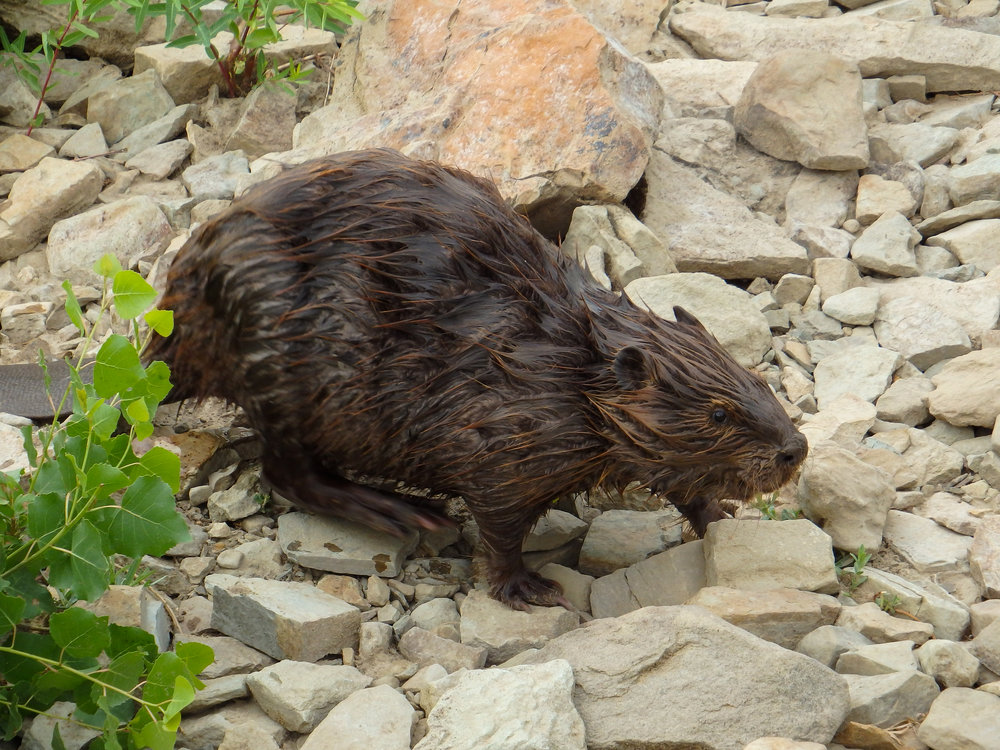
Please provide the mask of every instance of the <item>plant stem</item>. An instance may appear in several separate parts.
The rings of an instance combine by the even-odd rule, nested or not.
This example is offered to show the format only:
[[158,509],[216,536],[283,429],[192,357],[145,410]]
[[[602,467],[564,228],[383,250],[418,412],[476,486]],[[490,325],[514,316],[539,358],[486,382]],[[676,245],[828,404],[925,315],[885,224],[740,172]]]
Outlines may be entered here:
[[27,131],[29,137],[33,131],[34,126],[44,100],[44,96],[50,83],[51,79],[62,44],[71,26],[79,14],[79,7],[74,7],[71,15],[63,29],[53,49],[46,76],[41,89],[32,118]]

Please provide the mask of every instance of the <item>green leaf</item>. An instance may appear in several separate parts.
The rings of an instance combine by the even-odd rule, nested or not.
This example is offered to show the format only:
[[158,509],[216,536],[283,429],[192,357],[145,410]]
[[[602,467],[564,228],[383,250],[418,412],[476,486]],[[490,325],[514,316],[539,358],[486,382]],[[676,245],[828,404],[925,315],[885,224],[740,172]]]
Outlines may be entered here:
[[182,709],[191,703],[195,697],[195,689],[185,677],[178,675],[174,681],[174,691],[170,701],[164,711],[164,725],[167,729],[175,732],[179,727]]
[[94,386],[96,394],[103,398],[109,398],[128,389],[144,377],[145,372],[142,366],[135,346],[124,336],[116,334],[109,337],[100,348],[94,368]]
[[96,273],[104,278],[111,278],[117,273],[122,270],[121,265],[116,256],[110,253],[104,255],[94,264],[93,269]]
[[21,430],[23,441],[22,441],[24,449],[28,456],[30,464],[33,468],[37,466],[38,457],[33,438],[33,430],[31,425],[24,425]]
[[38,581],[36,576],[42,562],[35,565],[22,567],[12,573],[6,573],[5,588],[5,593],[16,597],[25,603],[25,609],[23,613],[23,619],[30,619],[44,612],[50,612],[55,608],[49,590]]
[[145,554],[158,556],[177,543],[190,540],[190,533],[181,515],[177,512],[170,486],[157,477],[139,476],[125,493],[121,502],[121,507],[116,509],[109,527],[109,532],[114,551],[133,557],[139,557]]
[[108,559],[105,555],[102,546],[102,536],[96,527],[87,519],[82,519],[72,533],[72,541],[70,549],[52,550],[59,553],[50,564],[50,583],[58,589],[69,591],[73,595],[84,600],[94,600],[107,589],[110,572]]
[[245,47],[249,49],[259,49],[267,44],[273,43],[281,41],[281,36],[277,31],[269,28],[259,28],[250,32],[246,37]]
[[[141,423],[146,422],[150,419],[150,412],[145,403],[142,399],[136,399],[129,402],[125,407],[124,413],[129,422],[137,426]],[[140,436],[139,439],[144,439],[144,436]]]
[[[190,671],[191,675],[198,675],[214,662],[215,656],[212,648],[204,644],[192,641],[184,641],[176,644],[175,652]],[[196,686],[201,688],[201,683],[197,681]]]
[[43,461],[36,474],[34,486],[35,492],[39,494],[51,493],[64,496],[70,492],[75,486],[75,471],[71,462],[66,456],[61,455],[54,459]]
[[117,314],[124,319],[129,320],[137,317],[147,310],[155,301],[157,294],[154,288],[150,285],[136,272],[129,270],[123,270],[115,274],[113,283],[114,305]]
[[66,523],[66,503],[62,496],[52,493],[47,493],[43,495],[26,495],[25,497],[28,514],[28,533],[42,545],[48,542],[55,534],[63,529]]
[[21,622],[26,606],[25,601],[19,598],[0,594],[0,642],[2,642],[4,636],[15,628]]
[[173,312],[169,310],[154,309],[145,313],[144,318],[151,329],[161,336],[168,337],[173,331]]
[[158,477],[166,483],[175,495],[179,490],[180,459],[176,454],[160,446],[154,446],[143,455],[139,461],[140,466],[149,474]]
[[102,442],[107,441],[113,434],[117,427],[121,414],[117,408],[103,401],[93,407],[90,411],[89,417],[95,437]]
[[87,495],[102,500],[106,499],[113,493],[128,486],[130,481],[129,477],[118,468],[106,463],[92,465],[88,470],[84,487]]
[[78,607],[70,607],[64,611],[52,614],[49,621],[50,633],[57,644],[62,647],[67,655],[80,658],[97,657],[110,645],[110,636],[107,617],[101,617]]
[[82,310],[73,290],[70,282],[67,280],[63,282],[62,287],[68,295],[64,306],[68,316],[81,335],[85,335],[86,331],[84,326]]

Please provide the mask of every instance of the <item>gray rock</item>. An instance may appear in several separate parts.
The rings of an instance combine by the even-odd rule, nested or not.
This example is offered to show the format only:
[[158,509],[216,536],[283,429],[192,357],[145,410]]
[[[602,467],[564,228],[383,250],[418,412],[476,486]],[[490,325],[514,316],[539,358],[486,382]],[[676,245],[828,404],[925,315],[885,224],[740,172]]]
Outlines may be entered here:
[[957,206],[980,200],[996,200],[1000,194],[1000,154],[988,154],[964,165],[953,167],[949,174],[949,192],[952,202]]
[[[915,226],[925,239],[976,220],[1000,218],[1000,200],[992,200],[984,199],[946,210],[930,213],[921,208],[921,213],[927,217]],[[925,201],[927,200],[925,191]]]
[[907,640],[921,645],[933,636],[933,627],[928,624],[892,616],[882,610],[872,601],[860,605],[843,607],[836,623],[836,625],[853,629],[877,643],[884,643]]
[[848,674],[844,675],[850,690],[851,708],[847,718],[851,721],[888,728],[908,719],[914,719],[927,711],[940,691],[933,678],[915,670],[870,676]]
[[928,396],[928,406],[933,415],[957,426],[974,425],[992,428],[1000,414],[1000,349],[985,349],[969,353],[951,360],[931,378],[936,389]]
[[262,502],[255,496],[259,489],[257,477],[248,472],[241,475],[234,485],[227,489],[214,492],[208,497],[207,506],[210,519],[217,522],[226,521],[236,521],[250,516],[260,511]]
[[680,543],[682,530],[680,514],[672,508],[668,510],[647,512],[626,510],[609,510],[603,513],[592,522],[581,547],[578,566],[581,572],[595,576],[602,576],[648,557]]
[[827,595],[787,588],[774,588],[764,591],[747,591],[719,586],[708,586],[697,592],[687,603],[703,607],[725,620],[763,639],[790,649],[794,648],[804,636],[821,626],[832,625],[840,612],[840,605],[835,598]]
[[[185,47],[168,46],[166,43],[143,45],[135,50],[134,75],[150,70],[154,70],[166,90],[176,104],[184,104],[192,102],[206,95],[211,85],[222,86],[223,80],[219,65],[209,56],[205,54],[201,43]],[[223,50],[227,49],[232,41],[232,35],[227,32],[221,32],[212,41],[216,49]]]
[[895,212],[887,212],[865,229],[852,246],[851,257],[858,266],[864,269],[892,276],[915,276],[918,272],[914,250],[921,237],[902,213]]
[[893,374],[904,361],[899,353],[879,346],[861,345],[846,347],[819,360],[814,370],[815,396],[820,409],[842,395],[852,394],[872,403],[888,389]]
[[569,663],[561,658],[544,663],[465,673],[438,700],[427,718],[428,732],[413,750],[456,750],[460,748],[489,748],[497,750],[583,750],[587,747],[584,723],[573,704],[574,676]]
[[181,711],[185,714],[195,714],[203,712],[207,709],[244,698],[249,697],[249,691],[247,687],[247,674],[234,674],[212,679],[203,679],[205,687],[198,690],[193,701]]
[[885,213],[892,211],[901,213],[908,218],[913,216],[916,205],[915,198],[906,185],[901,182],[886,179],[876,174],[865,174],[860,177],[859,181],[855,217],[863,225],[869,225]]
[[140,152],[126,161],[124,166],[128,169],[135,169],[156,179],[165,179],[174,173],[191,153],[193,147],[190,142],[185,139],[177,139],[152,146]]
[[873,599],[881,593],[897,598],[899,602],[897,608],[910,614],[922,622],[932,624],[935,638],[956,641],[961,639],[969,627],[970,617],[969,607],[958,600],[933,583],[918,585],[895,574],[880,570],[869,565],[865,569],[866,581],[859,586],[853,594],[859,599]]
[[989,750],[996,746],[996,740],[1000,733],[1000,697],[964,687],[948,687],[934,700],[926,717],[917,731],[918,739],[936,750]]
[[411,746],[412,729],[416,718],[414,710],[401,693],[386,685],[380,685],[355,692],[335,706],[301,745],[301,750],[327,750],[334,747],[340,750],[409,750]]
[[[861,76],[854,62],[814,49],[796,49],[781,51],[762,60],[746,84],[734,111],[734,126],[756,148],[780,159],[794,160],[809,168],[823,170],[852,170],[866,167],[869,159],[867,136],[862,109]],[[833,100],[838,103],[835,116],[816,118],[814,112]]]
[[1000,217],[970,221],[926,239],[927,245],[944,247],[963,264],[972,264],[985,273],[989,272],[1000,265],[1000,252],[992,241],[1000,227]]
[[901,511],[889,510],[884,532],[885,542],[896,551],[920,572],[930,573],[962,569],[968,565],[969,550],[972,544],[970,538],[947,529],[930,520]]
[[486,648],[488,652],[487,661],[492,664],[500,663],[529,648],[538,648],[550,640],[576,627],[579,623],[579,616],[560,607],[543,607],[531,606],[528,611],[513,610],[489,597],[485,592],[477,589],[469,593],[461,606],[461,639],[463,644],[479,648]]
[[801,471],[798,488],[798,499],[805,515],[820,525],[838,549],[857,551],[862,545],[872,551],[880,546],[887,515],[895,497],[895,491],[886,472],[866,464],[850,452],[828,441],[813,443]]
[[833,563],[831,538],[810,521],[798,520],[775,522],[749,523],[732,519],[724,519],[709,525],[704,538],[706,582],[708,586],[723,586],[754,591],[775,588],[790,588],[834,594],[839,588]]
[[340,665],[322,665],[298,661],[284,660],[247,676],[246,682],[255,700],[270,717],[292,732],[311,732],[333,707],[353,693],[367,687],[372,680],[353,667]]
[[960,356],[971,350],[971,342],[961,325],[922,300],[902,297],[887,302],[879,307],[874,326],[880,346],[900,353],[921,370],[925,370],[932,365],[942,360]]
[[641,561],[625,569],[625,579],[638,607],[673,605],[683,604],[706,585],[704,542],[699,539],[672,548]]
[[770,346],[771,333],[765,317],[757,308],[748,293],[707,273],[678,273],[663,276],[638,279],[627,286],[625,292],[633,302],[669,320],[673,320],[673,306],[679,305],[692,314],[717,338],[722,345],[740,364],[749,367],[759,363]]
[[246,157],[242,151],[230,151],[217,155],[208,157],[185,169],[181,174],[181,180],[193,198],[200,201],[212,199],[234,199],[238,177],[249,173],[249,165]]
[[212,627],[279,659],[314,661],[328,654],[337,653],[356,644],[361,617],[358,609],[307,584],[238,577],[224,574],[214,574],[206,577],[205,584],[213,599]]
[[920,667],[917,658],[913,651],[915,643],[905,640],[886,643],[881,643],[862,646],[844,653],[838,658],[835,669],[839,673],[871,676],[916,670]]
[[26,750],[48,750],[53,747],[53,733],[57,727],[64,747],[76,749],[86,747],[93,738],[101,736],[101,732],[91,729],[72,719],[77,707],[75,703],[58,700],[43,714],[39,714],[26,725],[20,747]]
[[995,673],[1000,672],[1000,621],[994,621],[982,629],[969,644],[970,651],[982,664],[985,668]]
[[140,128],[153,122],[171,111],[176,105],[154,71],[148,70],[143,73],[116,81],[100,89],[89,97],[87,105],[87,120],[100,124],[105,137],[109,143],[114,144]]
[[242,674],[258,670],[273,663],[273,659],[265,654],[229,636],[177,634],[175,642],[196,642],[210,647],[215,655],[215,660],[199,675],[207,679],[215,679],[236,674]]
[[377,575],[390,578],[399,574],[403,561],[416,547],[418,539],[416,532],[402,538],[375,531],[362,525],[327,517],[321,518],[303,513],[288,513],[279,517],[277,539],[290,560],[306,567],[338,573],[356,575]]
[[822,305],[823,312],[841,322],[849,325],[862,326],[870,325],[875,319],[879,301],[879,294],[877,290],[864,287],[855,287],[826,298]]
[[[766,642],[697,607],[647,607],[615,619],[599,620],[555,639],[535,653],[525,656],[525,663],[540,663],[563,658],[571,663],[577,681],[573,700],[585,723],[589,747],[662,746],[695,746],[740,750],[746,743],[763,736],[807,737],[828,743],[848,711],[848,696],[842,678],[807,657]],[[648,711],[666,695],[671,696],[670,711]],[[762,708],[771,705],[795,706],[794,710],[778,712]],[[622,722],[620,716],[638,717],[633,721]],[[705,706],[713,707],[707,717]]]
[[465,669],[481,669],[487,661],[488,649],[482,644],[469,645],[436,635],[419,627],[412,627],[399,639],[399,651],[406,658],[422,667],[437,663],[450,673]]
[[969,551],[969,561],[972,575],[983,590],[985,596],[992,599],[1000,597],[1000,518],[995,517],[983,518],[976,530],[974,539]]
[[916,652],[921,671],[935,678],[937,682],[946,688],[957,687],[973,687],[978,680],[980,664],[978,659],[970,653],[968,649],[954,641],[934,639],[923,644]]
[[872,127],[869,132],[869,142],[872,158],[880,163],[915,162],[924,167],[932,165],[951,151],[958,141],[960,131],[945,127],[936,127],[915,121],[914,123],[900,123],[878,124]]
[[522,547],[523,552],[529,552],[556,549],[578,538],[585,533],[588,527],[587,523],[567,512],[552,508],[539,519],[531,530]]
[[459,629],[460,617],[457,606],[452,598],[439,597],[423,602],[414,608],[410,613],[412,624],[434,634],[457,642],[460,641],[460,633]]
[[929,379],[920,377],[902,378],[895,380],[876,401],[877,417],[883,421],[899,423],[914,426],[925,423],[931,417],[927,405],[929,393],[935,388]]
[[622,568],[593,581],[591,588],[589,609],[595,618],[613,618],[641,608],[640,604],[632,592],[626,577],[626,569]]
[[67,158],[87,158],[107,154],[108,146],[99,123],[89,123],[72,135],[59,149],[60,156]]
[[809,264],[805,249],[789,240],[777,226],[757,218],[738,200],[706,184],[693,169],[679,164],[660,150],[654,148],[646,174],[648,188],[646,204],[640,218],[667,246],[679,271],[712,273],[725,278],[753,278],[758,276],[775,279],[786,273],[807,273]]
[[76,284],[93,284],[99,278],[91,268],[106,252],[115,255],[125,269],[136,266],[141,258],[154,255],[164,248],[174,233],[162,212],[151,198],[140,195],[99,207],[57,222],[51,229],[45,253],[51,273],[58,278],[66,278]]
[[147,148],[176,138],[184,132],[187,124],[197,113],[198,106],[191,104],[177,106],[158,119],[136,130],[114,145],[117,153],[111,158],[123,163],[137,155]]
[[796,646],[795,650],[808,656],[832,669],[841,655],[849,651],[871,644],[871,640],[856,630],[836,625],[824,625],[817,628],[803,637]]
[[8,199],[0,213],[0,260],[8,260],[30,249],[33,244],[42,239],[60,218],[72,216],[93,203],[102,188],[103,174],[95,164],[88,162],[74,162],[48,157],[42,159],[36,166],[21,174],[11,187]]
[[296,98],[294,93],[278,82],[271,82],[257,87],[247,96],[238,121],[226,144],[226,151],[240,150],[252,159],[274,152],[287,151],[292,147],[292,133],[296,123]]
[[831,230],[842,225],[848,215],[849,204],[855,197],[859,180],[857,173],[853,171],[834,172],[803,169],[795,178],[785,198],[786,223],[792,228],[798,225],[814,226]]

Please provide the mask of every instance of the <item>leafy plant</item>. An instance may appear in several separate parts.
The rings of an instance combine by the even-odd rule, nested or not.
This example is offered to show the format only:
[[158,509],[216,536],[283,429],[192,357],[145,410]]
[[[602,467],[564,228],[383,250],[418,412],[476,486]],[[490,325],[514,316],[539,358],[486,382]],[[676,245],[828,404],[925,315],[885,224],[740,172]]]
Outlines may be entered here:
[[844,581],[851,594],[869,578],[862,572],[870,559],[870,555],[866,550],[864,545],[860,545],[857,553],[848,553],[838,560],[836,566],[839,578]]
[[[168,0],[153,4],[146,0],[121,0],[136,18],[137,30],[149,16],[165,16],[167,45],[180,48],[199,44],[218,66],[228,95],[234,97],[246,93],[256,84],[270,77],[296,78],[301,72],[296,64],[280,72],[268,63],[263,53],[264,46],[281,41],[281,26],[302,21],[310,26],[334,32],[342,32],[356,20],[363,20],[363,15],[356,10],[357,0],[228,0],[215,20],[210,20],[203,12],[212,0]],[[223,31],[231,32],[233,39],[227,51],[221,53],[212,41]],[[190,28],[182,32],[185,20]]]
[[878,594],[874,599],[875,604],[881,609],[891,615],[895,614],[898,607],[901,603],[899,595],[889,594],[883,591]]
[[[97,38],[99,33],[90,26],[110,19],[115,12],[125,9],[135,18],[137,31],[151,17],[164,16],[166,24],[166,39],[170,46],[183,48],[199,43],[218,66],[228,95],[233,97],[247,93],[253,86],[269,78],[278,78],[293,81],[302,77],[301,63],[293,62],[279,69],[269,63],[263,53],[264,46],[281,40],[281,28],[290,23],[300,22],[329,31],[342,32],[356,20],[364,19],[356,9],[357,0],[227,0],[213,20],[204,11],[213,0],[43,0],[48,5],[66,5],[66,24],[56,29],[42,32],[39,43],[29,50],[25,31],[11,39],[0,26],[0,64],[10,65],[38,98],[27,134],[43,121],[42,105],[61,51],[90,37]],[[227,50],[220,52],[212,41],[222,31],[229,31],[234,39]],[[44,80],[38,60],[39,55],[45,62]]]
[[787,508],[783,508],[779,514],[775,505],[775,501],[777,497],[777,493],[773,493],[768,496],[757,493],[751,505],[762,513],[765,519],[770,520],[793,520],[801,516],[801,512],[799,509]]
[[[31,427],[22,428],[30,468],[16,476],[0,473],[0,534],[4,551],[0,563],[0,736],[8,740],[18,732],[25,714],[44,713],[57,701],[68,700],[76,704],[73,720],[102,732],[91,748],[172,748],[182,708],[193,700],[195,689],[202,686],[196,675],[214,659],[210,648],[191,643],[179,645],[174,653],[158,654],[152,636],[137,628],[119,627],[74,604],[100,597],[116,574],[111,561],[116,554],[138,559],[147,554],[158,555],[191,535],[173,503],[179,482],[179,458],[159,446],[137,455],[132,441],[151,435],[153,413],[170,388],[168,367],[160,361],[143,366],[139,354],[154,330],[167,336],[173,327],[170,311],[149,310],[156,293],[136,272],[122,270],[113,256],[106,256],[96,265],[105,285],[97,320],[89,327],[67,281],[66,312],[85,339],[84,353],[92,347],[94,332],[103,318],[113,314],[127,323],[128,335],[112,333],[100,345],[93,367],[93,385],[83,381],[83,356],[70,366],[70,386],[53,409],[57,414],[70,399],[73,413],[62,422],[57,419],[34,435]],[[140,316],[152,331],[141,336]],[[125,577],[136,574],[133,563]]]

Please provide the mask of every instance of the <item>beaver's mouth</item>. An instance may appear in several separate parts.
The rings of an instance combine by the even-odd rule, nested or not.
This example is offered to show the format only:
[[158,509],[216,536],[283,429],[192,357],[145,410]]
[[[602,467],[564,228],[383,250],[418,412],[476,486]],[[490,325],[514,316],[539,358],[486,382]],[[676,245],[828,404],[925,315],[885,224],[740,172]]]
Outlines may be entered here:
[[693,467],[670,471],[649,482],[647,486],[653,494],[667,499],[684,501],[694,497],[702,497],[716,499],[727,499],[743,503],[750,501],[758,494],[774,492],[789,482],[795,475],[801,460],[796,457],[792,460],[770,457],[758,457],[754,456],[734,465],[715,465],[707,467]]

